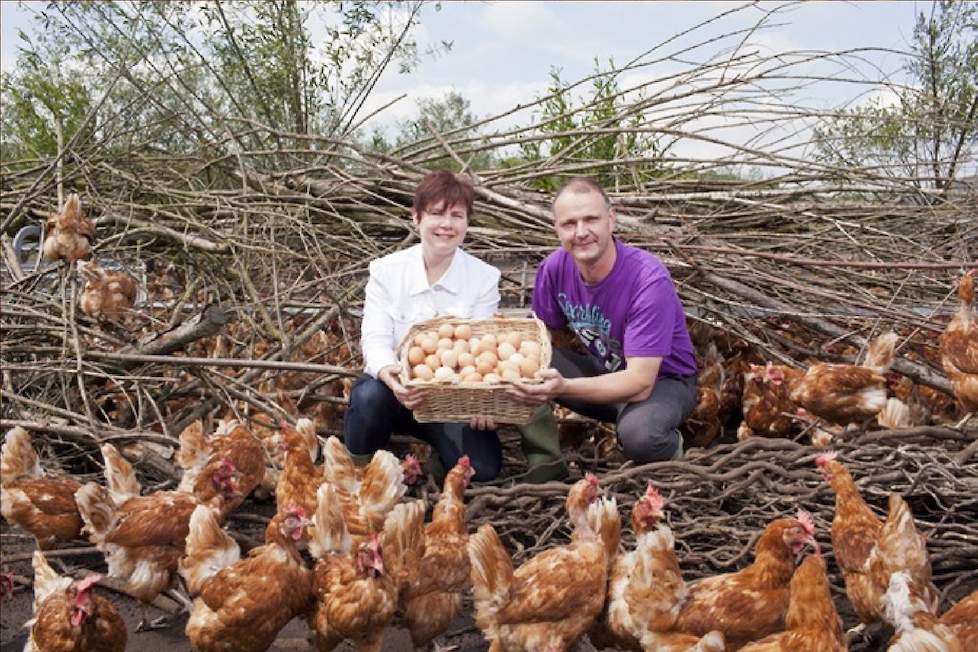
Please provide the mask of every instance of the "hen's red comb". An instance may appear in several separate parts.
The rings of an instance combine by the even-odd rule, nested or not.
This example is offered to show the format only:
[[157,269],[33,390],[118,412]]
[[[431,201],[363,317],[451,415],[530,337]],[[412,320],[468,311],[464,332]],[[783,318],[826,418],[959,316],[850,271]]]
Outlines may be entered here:
[[814,536],[815,528],[813,518],[810,512],[803,510],[798,510],[797,519],[801,524],[804,529],[809,536]]
[[820,467],[823,466],[829,462],[835,460],[838,456],[838,451],[831,450],[822,454],[815,458],[816,465]]
[[585,473],[585,479],[590,485],[598,486],[599,482],[597,476],[592,473]]
[[102,574],[94,573],[86,576],[84,579],[77,581],[75,585],[78,592],[81,593],[88,590],[102,579]]
[[661,511],[662,507],[664,507],[666,500],[658,491],[651,480],[649,481],[646,493],[643,498],[653,509]]
[[463,467],[467,467],[471,466],[471,462],[469,457],[468,455],[464,455],[458,459],[457,463],[463,466]]

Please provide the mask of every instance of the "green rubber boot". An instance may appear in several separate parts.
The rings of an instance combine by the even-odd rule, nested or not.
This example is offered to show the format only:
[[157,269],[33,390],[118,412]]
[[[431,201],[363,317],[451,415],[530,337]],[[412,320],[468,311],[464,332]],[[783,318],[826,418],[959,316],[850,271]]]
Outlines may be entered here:
[[529,470],[522,480],[531,483],[539,483],[564,479],[570,474],[561,454],[558,429],[550,404],[544,404],[536,412],[527,424],[517,426],[522,435],[521,447],[527,460]]

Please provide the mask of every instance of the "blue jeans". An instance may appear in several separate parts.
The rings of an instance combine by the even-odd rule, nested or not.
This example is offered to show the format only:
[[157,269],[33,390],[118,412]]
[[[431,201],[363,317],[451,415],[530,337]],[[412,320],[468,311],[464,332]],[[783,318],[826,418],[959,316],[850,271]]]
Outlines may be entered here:
[[[685,377],[660,376],[657,379],[650,397],[640,402],[613,404],[596,404],[573,400],[558,399],[558,403],[582,415],[602,421],[616,424],[616,433],[620,447],[627,458],[639,463],[669,460],[676,454],[679,444],[679,434],[677,429],[691,413],[697,402],[697,381],[695,376]],[[552,365],[566,378],[595,376],[605,372],[599,369],[591,357],[566,350],[554,349]]]
[[451,469],[462,455],[468,455],[471,463],[476,472],[473,479],[477,481],[488,481],[497,477],[502,468],[502,447],[496,432],[474,430],[462,423],[418,423],[414,418],[412,412],[403,406],[384,383],[368,375],[362,375],[352,386],[349,405],[344,418],[343,436],[345,444],[353,455],[370,454],[386,446],[393,431],[405,432],[428,443],[435,449],[446,471]]

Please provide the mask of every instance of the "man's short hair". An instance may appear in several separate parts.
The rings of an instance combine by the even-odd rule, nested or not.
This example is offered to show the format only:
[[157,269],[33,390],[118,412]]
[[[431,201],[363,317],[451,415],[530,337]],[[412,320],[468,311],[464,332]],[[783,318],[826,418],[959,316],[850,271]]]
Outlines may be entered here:
[[465,206],[467,217],[471,217],[474,199],[474,191],[470,183],[465,179],[449,170],[442,169],[433,171],[426,175],[418,185],[414,195],[412,207],[419,217],[426,209],[442,201],[446,209],[460,203]]
[[563,184],[556,193],[552,203],[551,208],[562,195],[568,192],[579,194],[586,194],[594,192],[600,194],[607,208],[611,208],[611,202],[607,193],[597,180],[591,177],[585,176],[578,176],[570,179]]

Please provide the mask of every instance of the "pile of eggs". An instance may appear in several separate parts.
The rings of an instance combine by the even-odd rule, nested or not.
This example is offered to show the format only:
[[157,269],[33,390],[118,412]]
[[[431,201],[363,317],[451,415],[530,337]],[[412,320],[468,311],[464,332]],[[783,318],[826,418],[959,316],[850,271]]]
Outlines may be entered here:
[[511,332],[474,336],[471,326],[467,324],[452,325],[445,322],[436,330],[420,332],[415,338],[407,354],[412,380],[429,381],[497,384],[503,381],[511,381],[523,378],[533,378],[540,365],[541,346],[537,341],[523,338],[519,332]]

